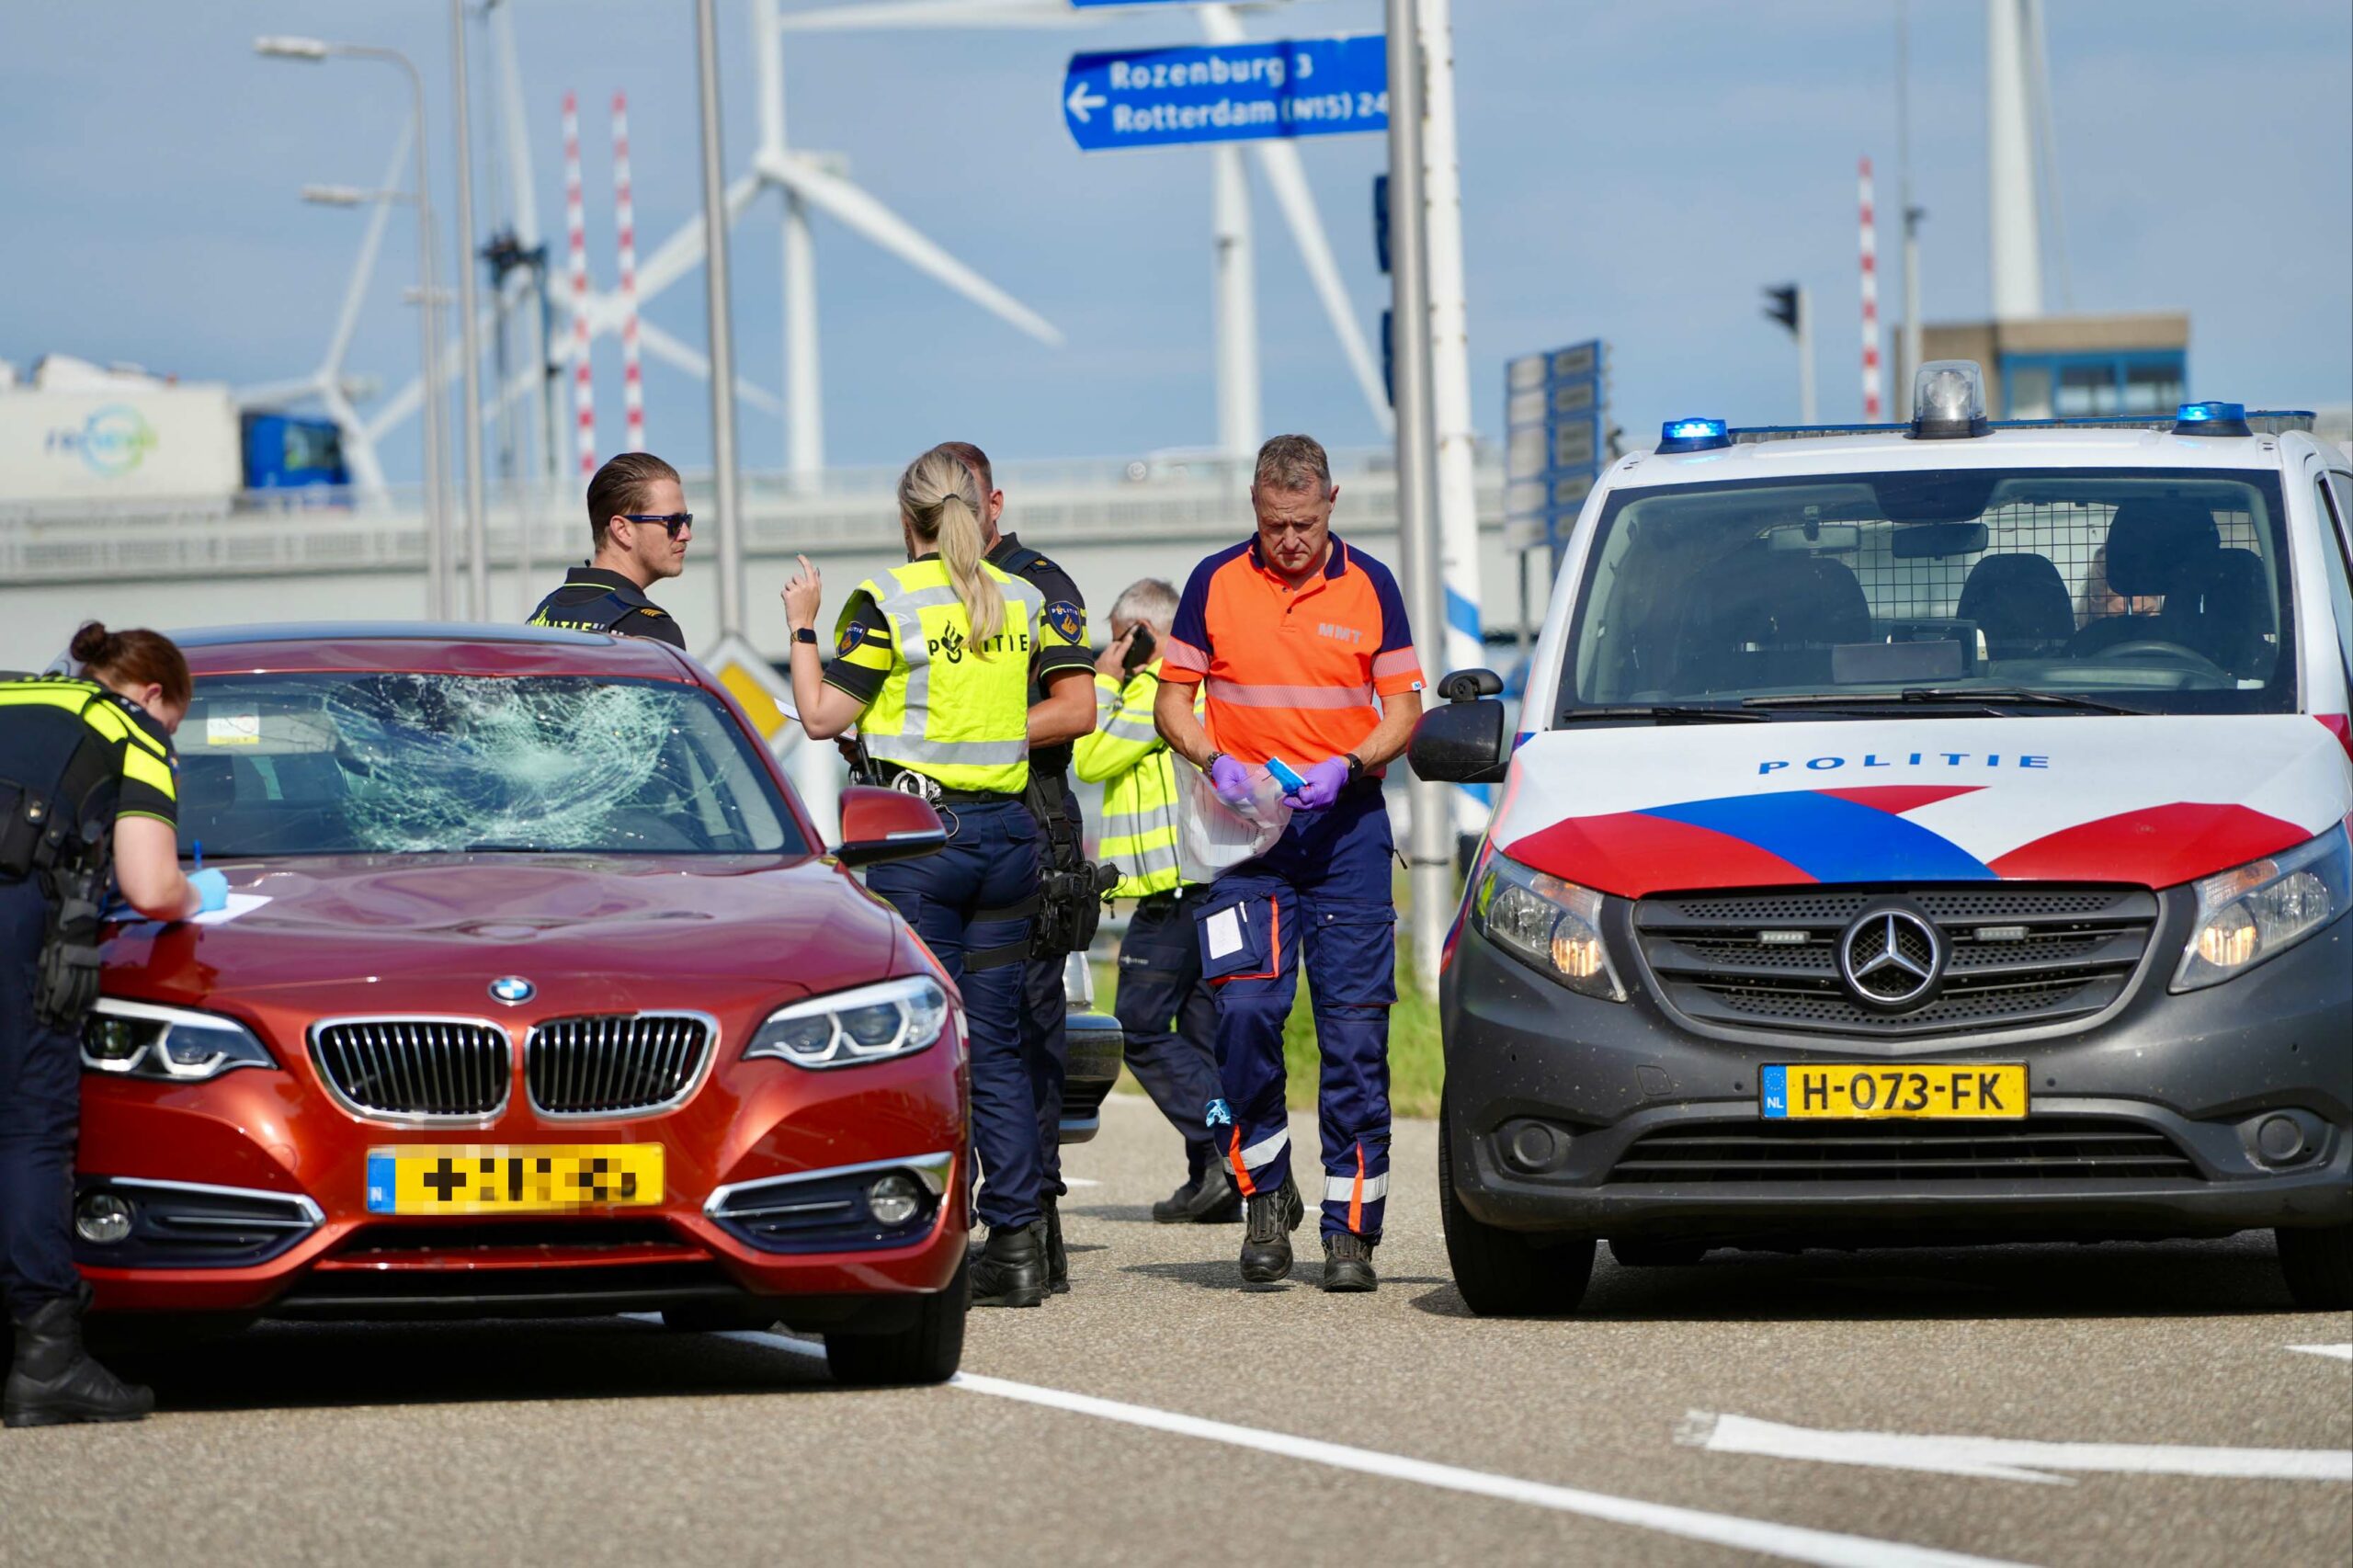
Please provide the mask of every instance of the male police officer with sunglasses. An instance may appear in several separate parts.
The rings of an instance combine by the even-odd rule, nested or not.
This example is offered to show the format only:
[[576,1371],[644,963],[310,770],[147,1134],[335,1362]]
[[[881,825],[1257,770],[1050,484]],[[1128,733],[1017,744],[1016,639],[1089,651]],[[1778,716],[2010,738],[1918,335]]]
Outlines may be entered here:
[[691,536],[692,516],[686,508],[679,475],[670,464],[648,453],[631,451],[606,461],[590,482],[586,498],[594,553],[590,563],[569,570],[563,585],[542,600],[529,619],[531,625],[653,638],[684,650],[686,639],[676,620],[648,599],[645,590],[655,581],[679,576]]

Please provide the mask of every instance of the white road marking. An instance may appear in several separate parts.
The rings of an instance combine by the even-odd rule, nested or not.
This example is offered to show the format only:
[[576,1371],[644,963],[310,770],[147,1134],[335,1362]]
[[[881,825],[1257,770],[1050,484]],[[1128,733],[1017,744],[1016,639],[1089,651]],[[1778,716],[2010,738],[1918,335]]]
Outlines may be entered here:
[[[949,1387],[1369,1474],[1576,1515],[1829,1568],[2017,1568],[1998,1560],[1904,1543],[1653,1503],[1515,1478],[971,1373],[958,1373]],[[773,1332],[734,1332],[721,1336],[822,1359],[823,1344]]]
[[2290,1346],[2286,1348],[2290,1350],[2349,1362],[2353,1362],[2353,1343]]
[[2055,1442],[1968,1437],[1814,1429],[1741,1416],[1692,1411],[1677,1435],[1677,1442],[1715,1451],[2065,1485],[2075,1482],[2050,1471],[2336,1482],[2353,1482],[2353,1449],[2249,1449],[2087,1442]]

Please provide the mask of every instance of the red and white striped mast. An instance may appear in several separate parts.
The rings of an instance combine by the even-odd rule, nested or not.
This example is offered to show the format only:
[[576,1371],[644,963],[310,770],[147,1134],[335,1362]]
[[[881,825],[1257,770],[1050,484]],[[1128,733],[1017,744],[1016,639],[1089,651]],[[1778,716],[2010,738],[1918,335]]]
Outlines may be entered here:
[[1877,423],[1882,416],[1881,336],[1878,315],[1877,245],[1871,160],[1865,155],[1859,163],[1861,354],[1863,420]]
[[622,316],[620,334],[624,373],[625,450],[642,451],[645,448],[633,208],[625,93],[616,91],[613,99],[614,172],[619,246],[620,293]]
[[574,386],[578,474],[584,485],[594,476],[597,467],[590,324],[588,314],[590,297],[586,251],[576,94],[567,90],[563,102],[563,128],[574,366]]

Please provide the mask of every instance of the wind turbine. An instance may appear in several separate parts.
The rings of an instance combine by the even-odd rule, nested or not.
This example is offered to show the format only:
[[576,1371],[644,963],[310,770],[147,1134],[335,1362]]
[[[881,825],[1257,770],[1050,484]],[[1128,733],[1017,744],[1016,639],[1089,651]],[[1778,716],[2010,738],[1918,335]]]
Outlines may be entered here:
[[[1211,147],[1213,179],[1212,237],[1217,260],[1216,320],[1219,446],[1229,454],[1247,455],[1258,439],[1259,376],[1251,260],[1251,222],[1241,146],[1228,142]],[[1347,295],[1295,144],[1279,138],[1248,144],[1283,219],[1369,410],[1384,434],[1394,427],[1383,379]],[[788,31],[896,30],[947,28],[1043,29],[1095,27],[1113,19],[1131,19],[1137,11],[1097,7],[1075,11],[1066,0],[876,0],[873,4],[841,6],[794,13],[780,24]],[[1199,6],[1204,38],[1214,45],[1247,41],[1240,13],[1267,10],[1286,1],[1238,2]]]
[[[240,410],[280,410],[314,398],[338,429],[346,462],[352,471],[354,486],[369,500],[381,502],[388,491],[370,427],[362,420],[350,400],[344,363],[369,285],[392,203],[379,200],[370,202],[361,244],[326,350],[317,369],[305,377],[237,389],[233,397]],[[395,140],[385,175],[375,188],[387,191],[398,186],[416,129],[413,117],[405,120]]]

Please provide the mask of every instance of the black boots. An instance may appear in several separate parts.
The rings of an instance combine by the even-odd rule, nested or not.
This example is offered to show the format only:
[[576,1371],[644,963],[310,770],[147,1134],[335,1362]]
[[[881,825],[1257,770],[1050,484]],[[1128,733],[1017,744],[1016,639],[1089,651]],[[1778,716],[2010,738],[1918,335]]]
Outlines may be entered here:
[[81,1343],[81,1320],[89,1301],[89,1287],[85,1283],[76,1295],[50,1301],[16,1324],[14,1360],[0,1402],[0,1419],[10,1428],[91,1422],[125,1422],[142,1419],[154,1409],[153,1392],[147,1388],[122,1383],[87,1354]]
[[1327,1234],[1323,1238],[1325,1261],[1321,1289],[1328,1292],[1369,1292],[1377,1290],[1378,1280],[1370,1259],[1375,1244],[1353,1233]]
[[1064,1246],[1058,1210],[1058,1194],[1041,1193],[1040,1198],[1044,1231],[1046,1278],[1050,1293],[1060,1294],[1068,1293],[1070,1289],[1067,1254]]
[[1041,1307],[1047,1294],[1046,1224],[1042,1220],[1028,1226],[993,1226],[984,1244],[972,1255],[969,1266],[970,1304],[980,1307]]
[[1239,1259],[1241,1275],[1245,1283],[1271,1283],[1286,1278],[1292,1265],[1292,1253],[1289,1233],[1300,1225],[1305,1210],[1297,1187],[1288,1175],[1278,1191],[1252,1193],[1247,1199],[1246,1231]]
[[1151,1218],[1159,1223],[1224,1223],[1239,1219],[1243,1203],[1224,1165],[1211,1160],[1199,1174],[1167,1198],[1154,1204]]

